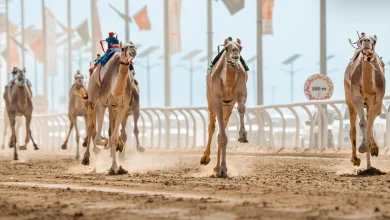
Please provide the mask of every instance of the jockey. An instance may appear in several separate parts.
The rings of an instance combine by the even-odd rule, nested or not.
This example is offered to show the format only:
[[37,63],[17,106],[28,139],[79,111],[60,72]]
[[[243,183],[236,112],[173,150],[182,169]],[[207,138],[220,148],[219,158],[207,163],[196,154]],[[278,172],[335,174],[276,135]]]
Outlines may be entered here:
[[[208,71],[211,71],[214,66],[217,62],[225,50],[225,48],[221,50],[219,54],[215,57],[208,69]],[[249,71],[249,69],[241,55],[240,56],[240,61],[244,67],[245,71]],[[233,41],[231,37],[228,37],[229,42],[230,41]]]
[[105,39],[107,40],[101,40],[101,42],[100,40],[101,46],[103,41],[106,41],[107,43],[108,49],[107,47],[107,52],[112,50],[114,48],[119,48],[119,41],[116,34],[115,38],[114,36],[115,32],[109,32],[109,37]]

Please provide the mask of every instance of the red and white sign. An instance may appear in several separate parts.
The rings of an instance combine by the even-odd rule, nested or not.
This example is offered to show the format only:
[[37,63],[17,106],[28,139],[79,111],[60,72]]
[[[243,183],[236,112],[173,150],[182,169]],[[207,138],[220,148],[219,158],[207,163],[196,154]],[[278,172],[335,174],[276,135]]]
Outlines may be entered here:
[[330,78],[323,74],[314,74],[307,79],[304,86],[304,92],[306,96],[309,100],[323,100],[330,99],[333,93],[334,87],[332,82]]

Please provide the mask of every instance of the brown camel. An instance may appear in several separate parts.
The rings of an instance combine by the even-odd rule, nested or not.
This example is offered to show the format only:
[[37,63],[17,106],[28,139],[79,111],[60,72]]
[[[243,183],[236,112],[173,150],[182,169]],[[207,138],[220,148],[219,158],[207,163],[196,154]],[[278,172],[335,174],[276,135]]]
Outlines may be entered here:
[[[79,99],[75,93],[76,93],[82,96],[82,97],[86,96],[87,92],[85,87],[84,86],[84,76],[78,73],[74,76],[75,81],[71,88],[69,92],[69,98],[68,115],[70,122],[70,129],[65,141],[63,145],[62,144],[62,149],[67,149],[67,145],[69,137],[74,126],[75,127],[76,133],[77,150],[76,159],[80,159],[79,148],[79,138],[80,140],[79,131],[77,125],[77,117],[84,117],[86,125],[86,130],[88,126],[87,108],[87,104],[85,100]],[[87,143],[86,138],[84,140],[83,146],[86,147]]]
[[[367,161],[367,169],[371,169],[370,156],[378,156],[379,149],[374,139],[372,130],[375,118],[381,113],[382,106],[382,102],[385,92],[385,81],[384,64],[375,52],[377,38],[374,34],[373,38],[364,36],[359,40],[359,47],[347,67],[345,73],[344,82],[346,102],[347,103],[350,115],[350,137],[352,144],[352,157],[351,161],[355,167],[360,165],[360,160],[356,155],[356,119],[358,114],[360,120],[359,125],[362,130],[363,135],[363,139],[359,149],[359,153],[366,153]],[[365,107],[367,110],[367,116],[364,110]]]
[[214,169],[218,177],[227,177],[226,154],[226,149],[228,140],[225,129],[227,125],[234,106],[237,102],[240,121],[239,142],[242,143],[248,143],[244,122],[244,117],[246,108],[245,105],[247,97],[247,92],[246,83],[248,78],[248,74],[244,69],[239,59],[242,48],[240,39],[237,38],[236,42],[226,39],[224,43],[225,51],[213,69],[209,71],[206,78],[207,82],[207,96],[210,121],[209,126],[209,134],[207,146],[203,156],[200,162],[203,165],[207,165],[210,161],[210,147],[215,128],[216,116],[217,118],[219,127],[218,142],[218,148],[217,163]]
[[121,52],[116,52],[111,58],[103,67],[99,64],[92,74],[89,81],[88,88],[88,124],[87,149],[81,164],[88,165],[89,163],[89,155],[90,139],[94,137],[94,153],[98,152],[96,145],[107,145],[107,142],[101,137],[104,115],[106,108],[112,108],[112,117],[109,119],[112,120],[110,128],[112,133],[109,139],[108,144],[111,149],[111,155],[113,159],[110,173],[115,173],[118,167],[116,160],[116,152],[117,146],[121,152],[123,148],[123,143],[120,139],[118,133],[119,127],[125,115],[128,111],[131,98],[133,74],[130,75],[129,66],[136,54],[136,48],[131,42],[128,44],[124,44],[120,43]]
[[9,146],[10,148],[14,148],[14,160],[18,160],[18,157],[16,143],[17,138],[15,129],[16,119],[15,120],[16,115],[23,115],[26,119],[26,133],[25,144],[22,146],[20,146],[20,150],[26,150],[27,145],[31,137],[35,151],[39,149],[33,139],[31,135],[30,125],[32,116],[33,109],[32,100],[32,94],[28,81],[25,77],[25,72],[19,69],[17,72],[16,79],[12,81],[11,85],[5,92],[4,97],[7,98],[6,102],[6,106],[9,119],[11,125],[12,135],[10,139]]

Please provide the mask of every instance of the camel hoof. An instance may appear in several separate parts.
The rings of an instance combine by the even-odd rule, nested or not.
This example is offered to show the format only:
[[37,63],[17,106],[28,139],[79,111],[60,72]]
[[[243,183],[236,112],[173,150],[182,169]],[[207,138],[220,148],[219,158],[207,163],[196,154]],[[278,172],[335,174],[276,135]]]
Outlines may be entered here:
[[65,142],[61,147],[61,149],[66,150],[67,148],[67,144]]
[[213,169],[216,174],[220,171],[220,167],[219,166],[215,166],[214,169]]
[[18,160],[18,155],[14,155],[14,160]]
[[374,156],[378,157],[379,151],[379,149],[377,145],[376,144],[372,146],[371,146],[370,150],[371,152],[371,156],[374,157]]
[[77,154],[75,159],[78,160],[80,160],[80,156],[81,155]]
[[87,147],[87,141],[84,141],[82,145],[83,147]]
[[33,144],[34,150],[39,150],[38,146],[36,145],[38,144]]
[[11,148],[15,147],[15,144],[9,143],[9,148]]
[[84,157],[81,163],[84,165],[89,165],[89,157]]
[[211,160],[209,156],[204,155],[201,159],[200,162],[201,165],[205,165],[209,164],[210,160]]
[[358,148],[359,153],[365,153],[370,151],[370,148],[368,142],[362,142],[362,143],[359,148],[359,150]]
[[117,146],[116,151],[122,152],[124,148],[124,142],[121,140],[119,140]]
[[352,157],[351,162],[352,162],[354,166],[360,166],[361,161],[360,158],[356,157]]
[[121,175],[128,174],[128,171],[122,168],[122,166],[120,166],[117,172],[118,175]]
[[27,147],[25,146],[20,146],[19,149],[22,150],[27,150]]
[[103,141],[103,146],[108,146],[108,138],[104,137],[102,137]]
[[138,148],[137,146],[137,151],[141,153],[143,153],[145,150],[145,148],[141,147],[140,145]]
[[100,149],[98,147],[94,147],[93,150],[93,152],[97,154],[100,153]]
[[249,141],[248,140],[243,138],[239,138],[238,141],[240,143],[249,143]]
[[111,175],[115,175],[116,174],[115,169],[112,168],[110,169],[108,174]]
[[227,170],[228,169],[221,167],[217,176],[219,178],[228,178]]

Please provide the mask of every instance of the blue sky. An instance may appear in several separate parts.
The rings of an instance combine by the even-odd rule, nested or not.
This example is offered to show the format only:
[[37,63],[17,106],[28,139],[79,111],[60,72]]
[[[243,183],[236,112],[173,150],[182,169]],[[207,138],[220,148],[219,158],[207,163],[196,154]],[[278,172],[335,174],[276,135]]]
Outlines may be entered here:
[[[307,101],[303,92],[303,86],[306,79],[311,75],[319,72],[319,27],[319,0],[275,0],[273,25],[274,29],[274,35],[263,36],[264,94],[265,104],[272,104],[270,86],[277,85],[275,92],[275,103],[290,103],[290,76],[284,71],[290,68],[281,64],[286,58],[296,53],[303,55],[296,62],[294,67],[301,70],[295,74],[294,83],[295,102],[302,102]],[[336,56],[328,62],[329,75],[335,86],[333,99],[343,99],[343,77],[345,68],[353,52],[353,48],[348,44],[348,38],[356,39],[356,31],[363,31],[369,34],[376,34],[378,38],[377,52],[383,57],[386,64],[390,59],[389,44],[385,39],[389,38],[390,32],[387,12],[390,8],[390,1],[382,0],[365,1],[361,0],[327,0],[327,47],[328,53]],[[182,18],[181,22],[182,38],[182,52],[172,56],[171,67],[179,65],[189,65],[189,63],[179,59],[186,54],[195,49],[199,49],[203,52],[195,58],[195,66],[203,66],[194,73],[194,106],[206,106],[205,92],[206,88],[205,79],[207,63],[197,61],[206,54],[207,46],[207,16],[207,0],[182,0]],[[152,106],[163,106],[164,101],[163,92],[163,61],[157,58],[163,54],[163,0],[130,0],[129,15],[133,15],[147,4],[151,26],[151,31],[140,31],[134,22],[130,24],[130,40],[140,45],[139,52],[150,46],[160,46],[159,50],[152,54],[151,63],[161,63],[161,65],[152,69]],[[246,60],[256,55],[256,0],[246,0],[244,9],[231,16],[222,1],[213,1],[213,38],[214,48],[229,36],[241,38],[243,48],[242,55]],[[98,0],[98,6],[103,38],[110,30],[119,33],[119,38],[124,39],[124,23],[107,4],[110,3],[119,10],[123,12],[124,0]],[[176,68],[171,72],[172,86],[172,106],[189,106],[189,74],[185,69]],[[41,28],[41,0],[25,0],[25,27],[32,25]],[[74,28],[85,19],[90,19],[90,0],[72,0],[72,24]],[[55,101],[53,106],[59,106],[60,97],[64,95],[64,65],[60,57],[58,61],[57,77],[54,78],[55,88],[49,90],[49,96],[53,95]],[[46,0],[46,5],[62,23],[66,23],[66,0]],[[146,70],[140,66],[135,65],[137,79],[140,83],[141,89],[141,105],[145,106],[146,100]],[[10,18],[13,23],[20,24],[20,0],[13,0],[10,4]],[[253,81],[254,69],[249,63],[248,100],[248,106],[254,106]],[[26,61],[27,69],[31,70],[30,79],[33,74],[34,64],[32,56],[28,55]],[[85,61],[82,65],[82,73],[87,74],[89,63]],[[72,74],[79,68],[79,62],[74,59]],[[42,77],[40,73],[38,93],[42,93]],[[57,56],[61,56],[63,48],[59,47]],[[138,59],[138,64],[145,64],[146,60]],[[84,53],[83,57],[88,58],[92,56],[88,53]],[[78,58],[78,53],[74,53],[74,58]],[[38,64],[38,73],[42,68]],[[32,78],[33,85],[38,85]]]

